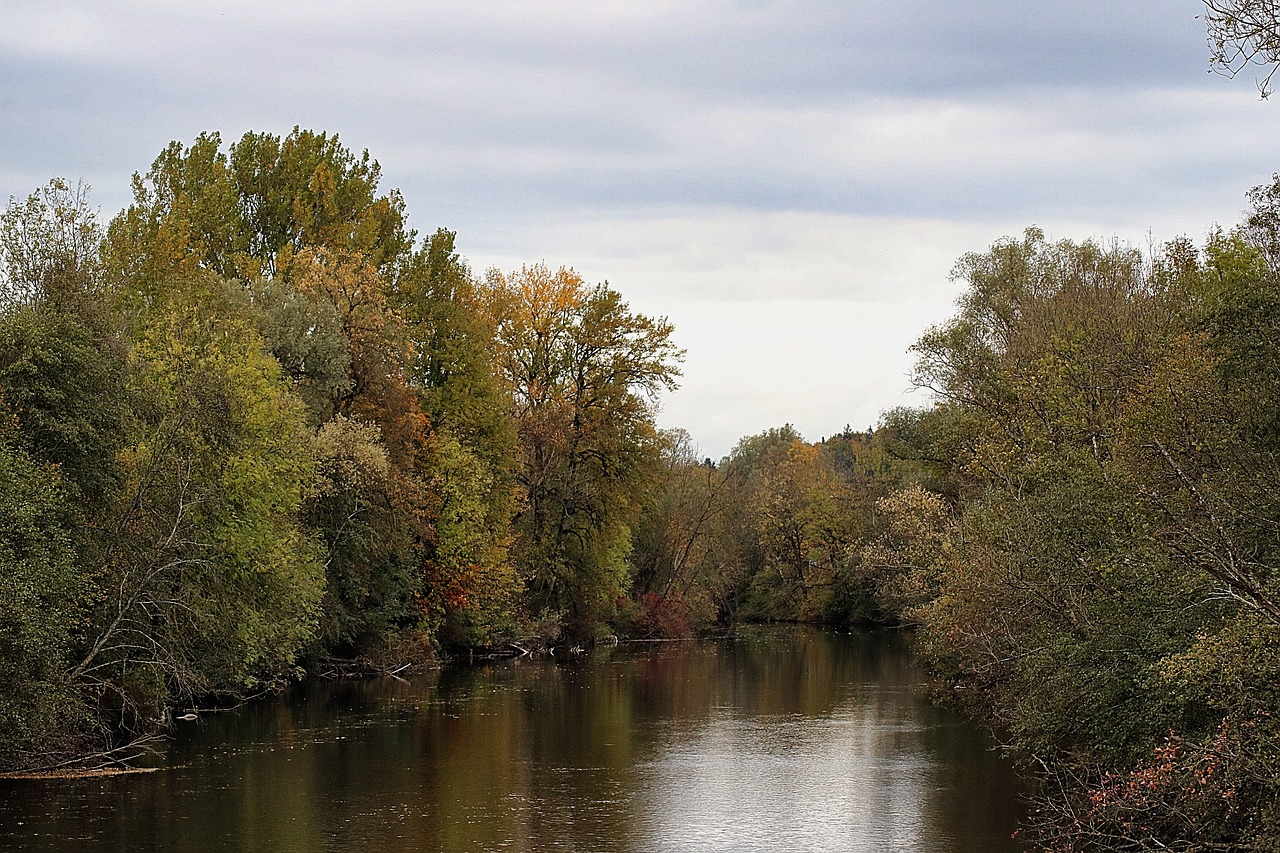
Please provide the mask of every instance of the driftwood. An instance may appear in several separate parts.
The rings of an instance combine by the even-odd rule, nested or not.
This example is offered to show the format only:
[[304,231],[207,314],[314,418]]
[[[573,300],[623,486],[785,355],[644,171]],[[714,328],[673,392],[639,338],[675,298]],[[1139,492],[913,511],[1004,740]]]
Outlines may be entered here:
[[87,769],[67,768],[54,770],[34,771],[23,771],[0,773],[0,779],[25,780],[65,780],[106,777],[156,772],[159,768],[152,767],[146,768],[124,767],[103,767]]
[[424,667],[422,663],[397,661],[386,663],[377,663],[364,658],[348,660],[344,659],[327,659],[311,670],[310,675],[329,679],[346,679],[380,677],[390,677],[404,680],[401,676],[404,672]]
[[88,755],[78,755],[60,760],[54,755],[46,755],[42,761],[35,757],[22,769],[0,773],[0,779],[69,779],[119,775],[137,772],[151,772],[154,768],[135,768],[130,763],[147,754],[155,753],[152,745],[165,739],[161,733],[152,731],[139,735],[123,745]]

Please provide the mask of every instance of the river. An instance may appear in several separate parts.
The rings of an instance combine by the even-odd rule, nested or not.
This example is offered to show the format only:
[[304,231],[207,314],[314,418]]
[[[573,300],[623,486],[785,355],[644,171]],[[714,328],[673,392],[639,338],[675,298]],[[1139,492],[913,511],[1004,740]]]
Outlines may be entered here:
[[1015,778],[986,735],[961,716],[930,704],[902,638],[888,633],[842,634],[797,627],[747,629],[732,639],[603,647],[586,654],[512,659],[433,672],[407,680],[311,681],[283,695],[178,725],[155,773],[69,781],[0,781],[0,849],[46,851],[622,851],[633,853],[728,851],[909,851],[913,853],[999,853],[1021,849],[1009,839],[1022,812]]

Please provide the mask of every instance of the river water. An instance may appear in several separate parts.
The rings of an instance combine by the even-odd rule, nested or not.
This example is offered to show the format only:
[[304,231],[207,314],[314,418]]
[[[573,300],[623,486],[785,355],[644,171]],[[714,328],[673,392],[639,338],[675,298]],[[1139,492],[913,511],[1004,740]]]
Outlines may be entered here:
[[584,655],[517,659],[440,671],[408,680],[311,682],[278,697],[178,725],[158,772],[89,780],[0,782],[0,850],[63,851],[669,851],[908,851],[912,853],[999,853],[1021,849],[1009,839],[1022,813],[1015,778],[986,735],[958,715],[931,705],[902,640],[891,634],[842,634],[788,627],[747,630],[732,639],[601,648]]

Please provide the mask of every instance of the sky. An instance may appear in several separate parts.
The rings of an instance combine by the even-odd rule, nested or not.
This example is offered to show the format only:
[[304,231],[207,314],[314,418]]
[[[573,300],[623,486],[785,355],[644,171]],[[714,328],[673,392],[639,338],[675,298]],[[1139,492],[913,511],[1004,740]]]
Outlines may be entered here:
[[86,181],[104,222],[128,203],[130,174],[145,170],[170,139],[190,143],[201,131],[219,131],[228,143],[249,130],[285,134],[294,126],[337,133],[349,148],[369,151],[382,165],[383,189],[400,188],[419,233],[449,228],[475,272],[538,262],[575,268],[590,282],[608,281],[640,313],[670,318],[685,355],[681,388],[661,400],[660,426],[685,428],[706,457],[720,458],[742,437],[791,422],[809,440],[874,425],[885,409],[931,402],[911,387],[911,345],[928,326],[947,320],[964,285],[948,275],[957,258],[1037,224],[1052,239],[1096,239],[1143,247],[1236,224],[1246,208],[1245,192],[1280,170],[1280,103],[1260,100],[1251,71],[1233,80],[1210,72],[1199,0],[893,0],[634,0],[219,0],[0,0],[0,199],[23,198],[54,175]]

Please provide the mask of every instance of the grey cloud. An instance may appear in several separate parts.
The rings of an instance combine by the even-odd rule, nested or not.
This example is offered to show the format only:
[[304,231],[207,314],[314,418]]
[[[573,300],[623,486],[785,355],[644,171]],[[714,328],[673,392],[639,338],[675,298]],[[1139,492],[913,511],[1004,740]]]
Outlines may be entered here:
[[[1048,207],[1074,216],[1163,192],[1155,177],[1204,182],[1175,149],[1171,163],[1149,158],[1134,162],[1107,142],[1145,121],[1176,133],[1161,104],[1137,113],[1112,110],[1108,102],[1136,88],[1205,82],[1196,3],[1102,3],[951,2],[849,3],[793,0],[761,3],[659,3],[620,16],[596,4],[549,3],[326,5],[230,6],[230,13],[139,3],[108,13],[96,5],[68,3],[53,7],[60,16],[73,10],[105,30],[81,52],[7,46],[0,104],[13,119],[0,128],[0,147],[9,173],[118,173],[118,189],[171,138],[188,140],[200,129],[222,129],[228,139],[249,128],[286,132],[294,123],[337,131],[383,161],[389,185],[403,186],[411,204],[469,218],[491,204],[518,211],[667,206],[719,206],[905,215],[1034,215]],[[1091,100],[1071,113],[1100,145],[1092,175],[1047,154],[1040,170],[976,159],[960,137],[954,154],[921,144],[927,162],[866,151],[878,165],[859,164],[856,139],[847,159],[824,160],[769,138],[789,111],[815,107],[855,116],[880,105],[1029,109],[1084,91]],[[682,138],[680,128],[727,104],[740,111],[740,137]],[[1094,178],[1107,181],[1105,198],[1088,185]],[[124,203],[117,188],[103,205]]]

